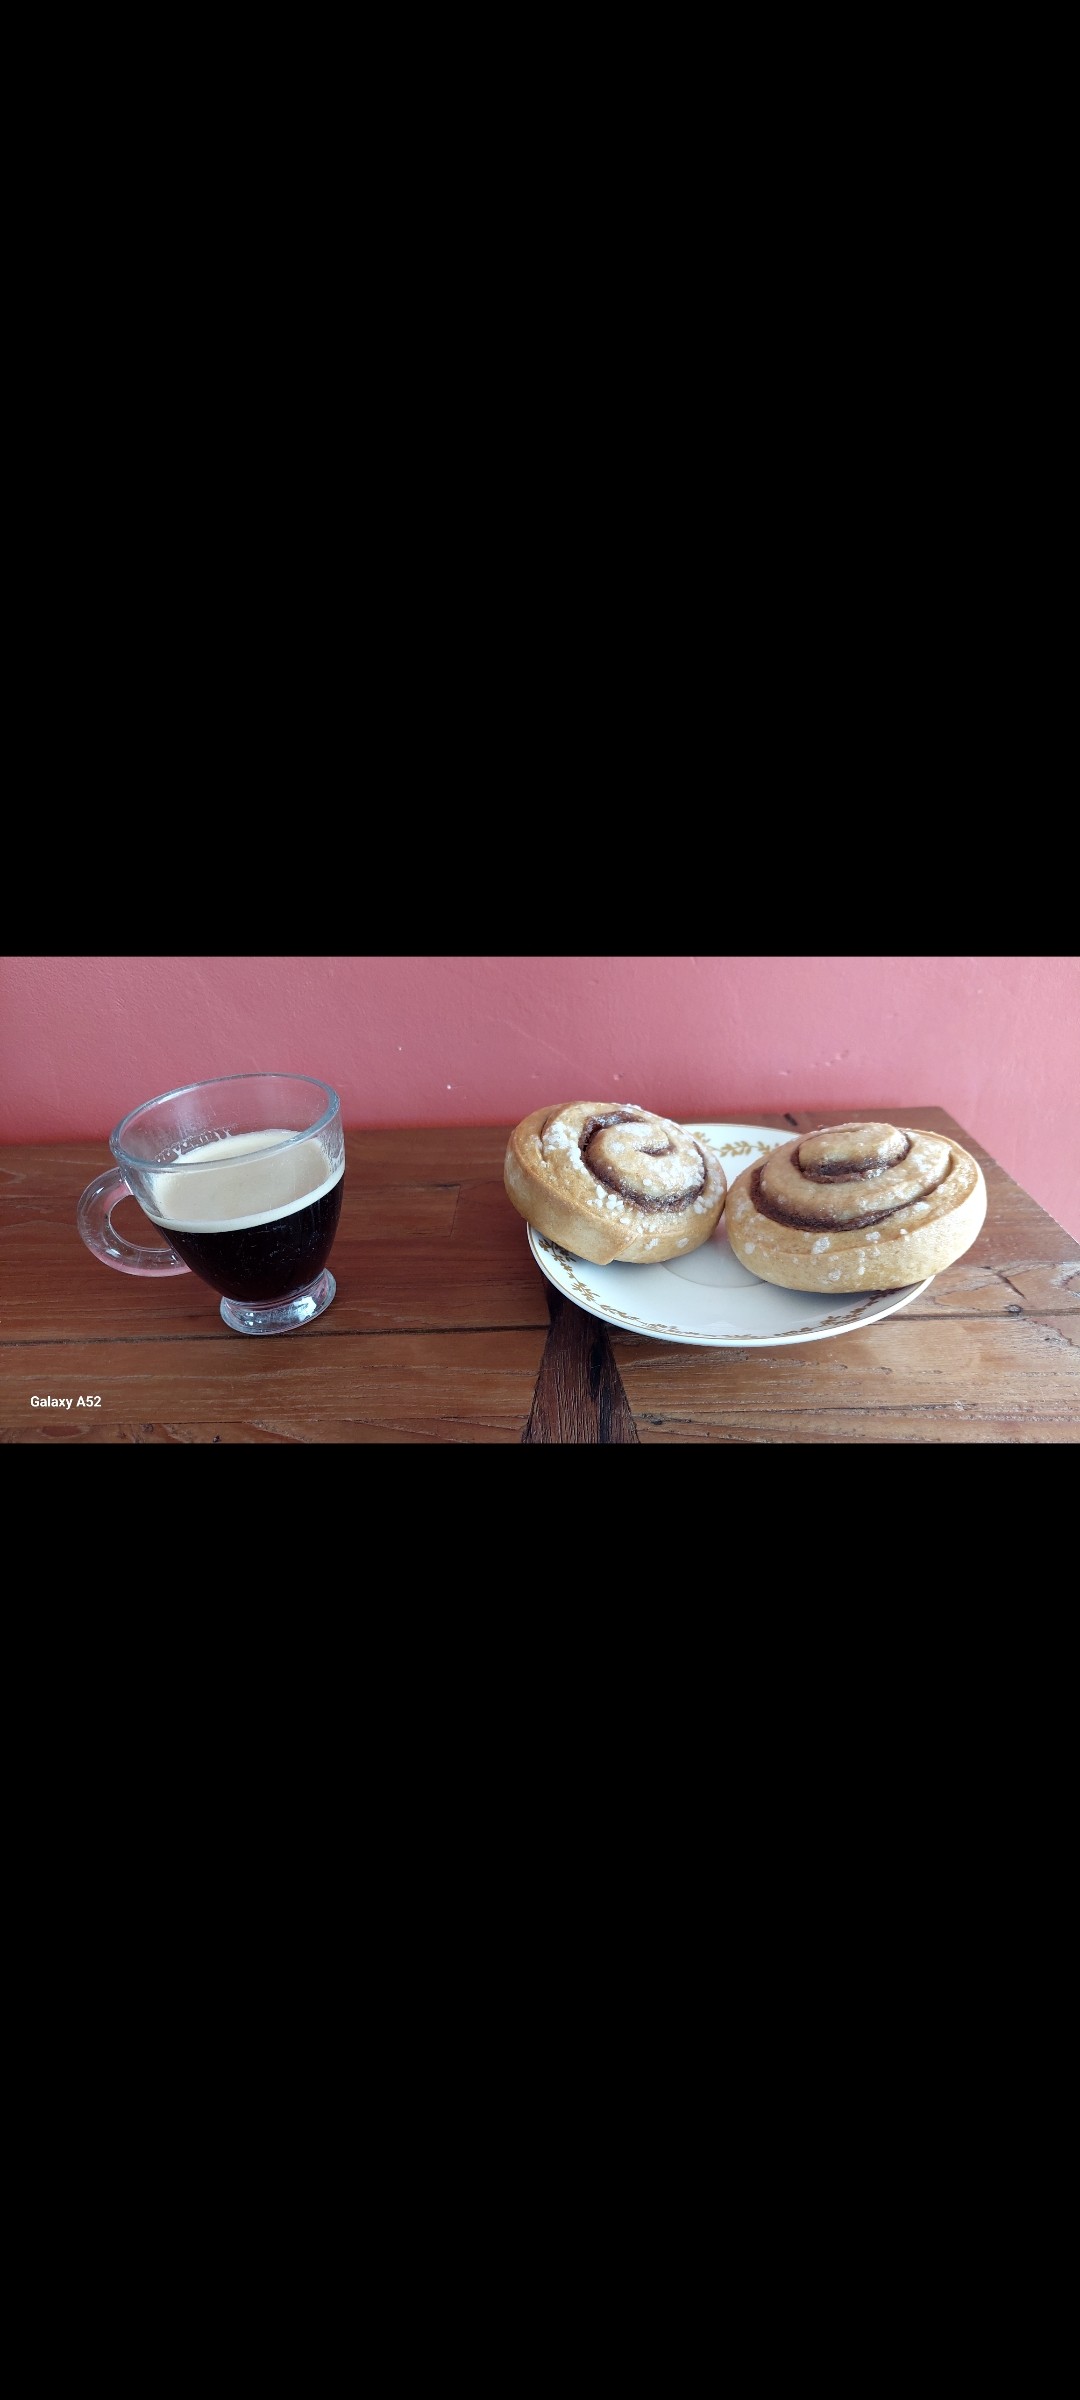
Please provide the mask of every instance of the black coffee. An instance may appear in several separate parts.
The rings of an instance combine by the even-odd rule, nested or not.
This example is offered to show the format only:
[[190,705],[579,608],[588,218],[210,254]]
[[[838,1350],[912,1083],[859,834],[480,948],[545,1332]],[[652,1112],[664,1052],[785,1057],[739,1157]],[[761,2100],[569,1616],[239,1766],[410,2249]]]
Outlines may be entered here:
[[196,1154],[197,1164],[156,1170],[151,1190],[141,1195],[146,1211],[190,1269],[223,1296],[243,1302],[281,1301],[317,1277],[327,1263],[338,1225],[343,1195],[344,1162],[334,1166],[318,1141],[310,1140],[285,1151],[262,1156],[274,1133],[233,1136],[206,1146]]

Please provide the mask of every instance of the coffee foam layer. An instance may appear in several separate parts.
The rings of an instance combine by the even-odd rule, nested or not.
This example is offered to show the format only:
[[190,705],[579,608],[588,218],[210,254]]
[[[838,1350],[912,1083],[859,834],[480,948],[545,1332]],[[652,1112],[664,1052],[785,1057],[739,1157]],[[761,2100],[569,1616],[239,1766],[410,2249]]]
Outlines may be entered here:
[[279,1129],[232,1135],[205,1145],[194,1154],[192,1163],[152,1171],[140,1195],[147,1210],[163,1227],[196,1232],[223,1232],[249,1229],[296,1212],[332,1190],[343,1174],[344,1160],[333,1166],[320,1141],[314,1137],[275,1152],[269,1145],[290,1140],[287,1130]]

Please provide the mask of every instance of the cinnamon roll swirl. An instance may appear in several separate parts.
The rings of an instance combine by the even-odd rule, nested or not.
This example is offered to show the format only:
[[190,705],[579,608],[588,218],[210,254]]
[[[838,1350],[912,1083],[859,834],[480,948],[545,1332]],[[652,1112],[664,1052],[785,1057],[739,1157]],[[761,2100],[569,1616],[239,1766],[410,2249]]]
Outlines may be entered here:
[[615,1102],[584,1102],[536,1109],[512,1130],[505,1154],[504,1185],[512,1204],[535,1229],[577,1256],[597,1264],[626,1263],[656,1264],[699,1248],[712,1234],[724,1207],[728,1183],[717,1156],[700,1137],[640,1106]]
[[922,1130],[874,1122],[825,1127],[796,1137],[733,1179],[726,1214],[727,1235],[736,1257],[763,1281],[793,1289],[821,1293],[895,1289],[922,1280],[953,1263],[974,1242],[984,1220],[988,1197],[979,1162],[951,1139]]

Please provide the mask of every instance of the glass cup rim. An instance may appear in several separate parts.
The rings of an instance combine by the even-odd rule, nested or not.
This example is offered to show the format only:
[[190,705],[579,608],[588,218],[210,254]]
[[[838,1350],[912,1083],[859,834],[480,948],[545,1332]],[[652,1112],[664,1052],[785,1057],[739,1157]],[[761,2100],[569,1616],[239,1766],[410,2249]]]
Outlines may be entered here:
[[[126,1112],[109,1137],[109,1146],[117,1162],[144,1171],[149,1162],[124,1149],[122,1137],[130,1124],[153,1108],[195,1092],[226,1084],[285,1082],[308,1084],[325,1095],[327,1106],[311,1125],[290,1133],[285,1140],[267,1146],[264,1156],[275,1155],[324,1131],[341,1108],[340,1097],[334,1088],[320,1078],[284,1070],[250,1070],[209,1078],[200,1078],[148,1098]],[[200,1166],[206,1171],[205,1153],[196,1150],[185,1156],[169,1161],[170,1173],[182,1173],[187,1167]]]

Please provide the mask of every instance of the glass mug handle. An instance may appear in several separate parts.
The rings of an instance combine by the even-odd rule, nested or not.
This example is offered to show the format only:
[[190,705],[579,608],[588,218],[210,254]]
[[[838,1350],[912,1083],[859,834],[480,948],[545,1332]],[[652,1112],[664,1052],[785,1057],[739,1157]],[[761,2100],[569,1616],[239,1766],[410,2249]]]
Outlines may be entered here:
[[173,1275],[190,1272],[187,1265],[172,1249],[133,1244],[115,1231],[110,1214],[122,1198],[135,1197],[119,1170],[114,1167],[91,1182],[81,1194],[77,1211],[78,1229],[85,1243],[96,1258],[121,1272],[140,1275]]

